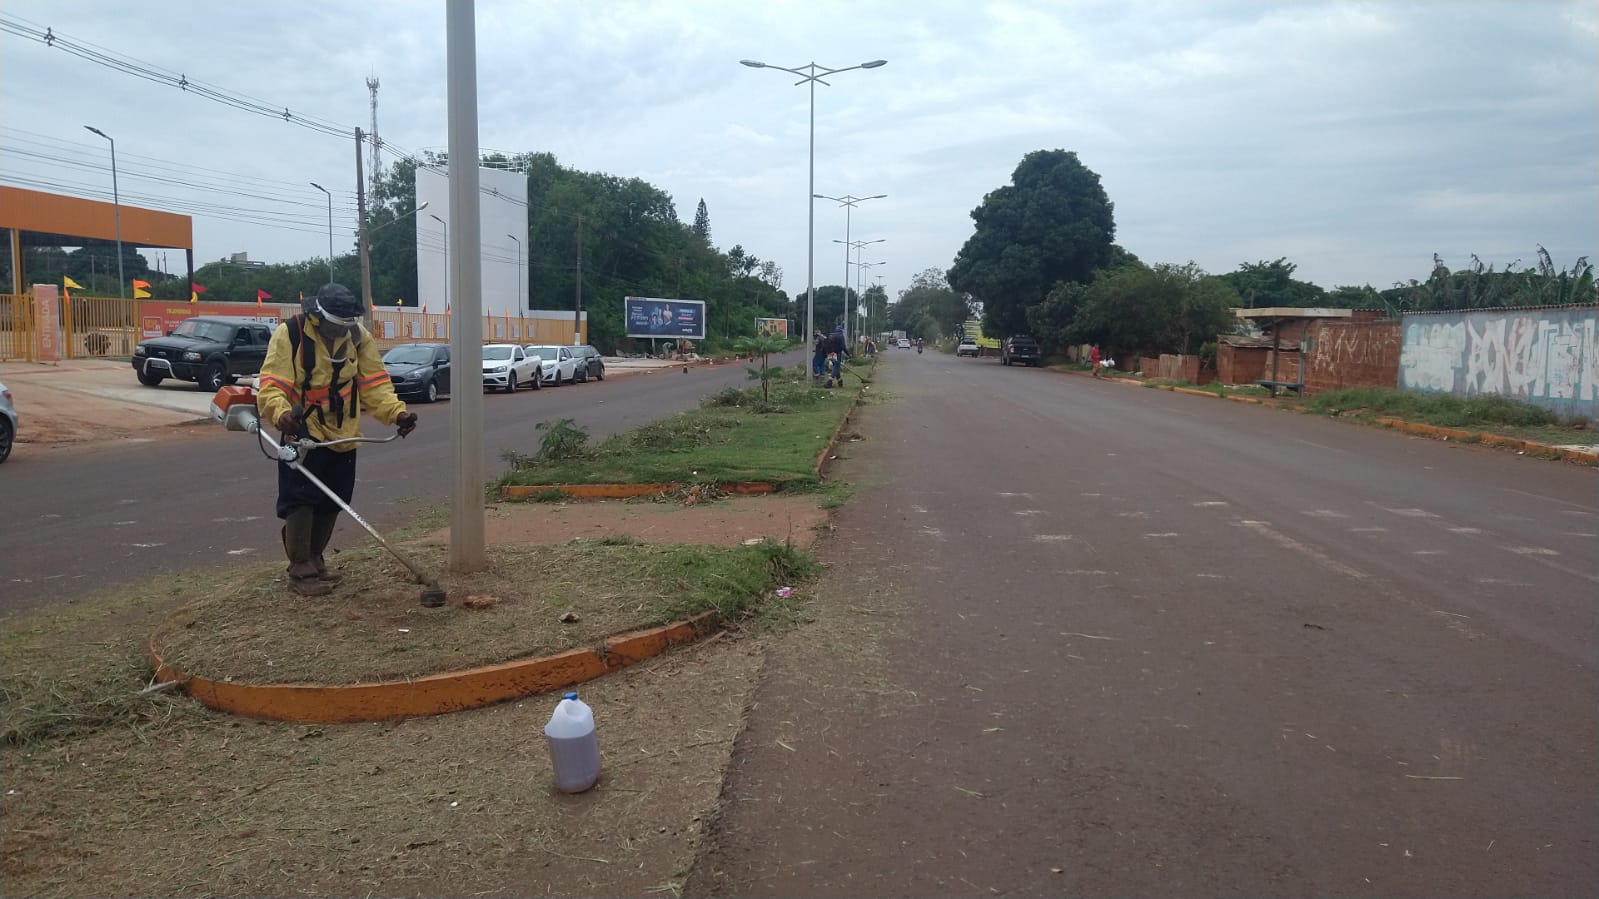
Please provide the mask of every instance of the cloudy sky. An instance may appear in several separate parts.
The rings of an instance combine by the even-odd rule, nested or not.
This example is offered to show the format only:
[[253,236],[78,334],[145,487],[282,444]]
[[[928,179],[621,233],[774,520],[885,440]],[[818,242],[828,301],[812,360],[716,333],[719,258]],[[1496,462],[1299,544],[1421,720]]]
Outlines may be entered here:
[[[1148,262],[1194,262],[1218,274],[1249,261],[1290,258],[1302,277],[1327,287],[1426,277],[1434,251],[1450,264],[1531,262],[1541,242],[1561,265],[1599,253],[1599,9],[1596,0],[1312,2],[879,2],[477,1],[480,145],[490,149],[550,151],[567,167],[644,179],[671,193],[685,222],[705,199],[715,243],[778,262],[790,293],[806,287],[807,90],[786,73],[740,67],[739,59],[840,68],[881,57],[886,67],[842,73],[816,95],[816,192],[889,196],[856,209],[851,238],[882,241],[865,252],[892,297],[919,270],[948,267],[971,231],[970,211],[1033,149],[1072,149],[1098,174],[1115,206],[1118,242]],[[307,180],[333,187],[340,251],[354,222],[354,144],[114,71],[11,33],[0,33],[0,182],[109,200],[105,143],[82,129],[91,123],[117,139],[121,191],[126,202],[194,214],[198,261],[246,250],[254,260],[291,261],[326,254],[326,202]],[[369,122],[367,76],[380,78],[379,133],[394,149],[444,149],[447,139],[443,2],[123,2],[119,0],[7,0],[0,15],[260,101],[349,127]],[[834,203],[816,202],[816,283],[842,281],[844,214]]]

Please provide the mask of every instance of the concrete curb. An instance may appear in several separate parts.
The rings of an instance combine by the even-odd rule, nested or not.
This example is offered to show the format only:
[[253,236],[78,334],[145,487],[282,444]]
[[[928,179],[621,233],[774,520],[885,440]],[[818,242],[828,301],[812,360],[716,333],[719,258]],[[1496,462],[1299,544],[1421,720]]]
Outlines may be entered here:
[[[524,498],[538,495],[551,490],[557,490],[574,499],[609,498],[626,498],[663,495],[692,485],[672,482],[668,483],[644,483],[517,485],[502,486],[502,495],[508,498]],[[757,481],[720,483],[714,485],[722,492],[739,495],[763,495],[778,492],[780,488],[776,482]]]
[[432,675],[413,680],[334,686],[299,684],[239,684],[190,675],[165,663],[156,648],[156,635],[151,636],[147,650],[156,683],[179,682],[186,693],[209,708],[251,718],[302,723],[356,723],[428,716],[471,709],[569,687],[654,657],[674,645],[695,640],[720,629],[720,615],[713,610],[668,625],[620,634],[606,639],[602,648],[579,648],[549,656]]
[[1566,460],[1590,464],[1599,463],[1599,454],[1581,452],[1527,440],[1482,432],[1420,424],[1392,418],[1376,418],[1376,422],[1386,427],[1415,435],[1481,443],[1485,445],[1507,447],[1523,452],[1554,455]]
[[[833,453],[844,430],[848,425],[859,404],[861,398],[864,394],[864,377],[861,391],[857,392],[833,432],[828,442],[818,456],[814,468],[815,473],[818,479],[825,479],[824,471],[829,458]],[[875,371],[877,362],[873,361],[870,371]]]

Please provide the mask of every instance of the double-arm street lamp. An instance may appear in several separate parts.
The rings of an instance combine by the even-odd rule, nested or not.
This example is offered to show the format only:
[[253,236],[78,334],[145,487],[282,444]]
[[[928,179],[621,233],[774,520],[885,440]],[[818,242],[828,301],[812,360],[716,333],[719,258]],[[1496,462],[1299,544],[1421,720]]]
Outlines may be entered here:
[[[865,241],[840,241],[835,239],[834,243],[842,243],[846,245],[846,257],[850,249],[856,250],[856,264],[857,272],[861,271],[860,266],[861,251],[865,246],[885,242],[887,239],[877,239]],[[848,297],[849,289],[848,268],[846,268],[845,299],[845,311],[846,323],[848,320]]]
[[120,206],[115,153],[115,140],[94,126],[84,125],[86,129],[110,142],[111,165],[113,178],[114,221],[118,270],[119,288],[119,297],[126,298],[126,282],[124,278],[124,270],[123,253],[120,228]]
[[792,68],[772,65],[759,61],[746,59],[740,61],[742,65],[753,68],[768,68],[790,73],[801,78],[795,84],[808,84],[810,96],[810,135],[808,201],[808,253],[806,319],[807,340],[815,332],[814,313],[814,252],[815,96],[815,85],[819,83],[831,86],[824,79],[836,74],[857,69],[871,69],[886,65],[886,60],[875,60],[844,68],[831,68],[812,62],[806,65]]
[[846,342],[851,328],[851,318],[849,314],[849,253],[851,216],[853,208],[860,203],[873,199],[886,198],[887,195],[876,195],[865,197],[856,197],[847,194],[841,197],[833,197],[814,193],[812,198],[832,200],[846,208],[846,259],[845,278],[843,282],[845,289],[844,308],[845,330]]
[[328,221],[328,239],[329,243],[328,260],[328,280],[330,284],[335,281],[333,264],[334,251],[333,253],[334,241],[332,215],[332,197],[329,191],[316,182],[308,182],[311,186],[324,193],[327,199]]

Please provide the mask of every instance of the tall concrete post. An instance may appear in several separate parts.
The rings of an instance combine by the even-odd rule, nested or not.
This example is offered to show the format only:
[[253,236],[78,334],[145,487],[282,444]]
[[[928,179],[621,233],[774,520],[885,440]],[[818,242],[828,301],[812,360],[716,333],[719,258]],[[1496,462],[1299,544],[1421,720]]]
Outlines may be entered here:
[[[477,369],[482,352],[481,244],[474,0],[448,0],[446,9],[449,184],[450,256],[449,281],[454,310],[451,343],[452,361],[458,373],[467,374]],[[484,505],[484,470],[482,448],[483,392],[473,384],[453,392],[450,405],[451,454],[453,473],[450,538],[450,569],[456,572],[478,571],[486,567]]]

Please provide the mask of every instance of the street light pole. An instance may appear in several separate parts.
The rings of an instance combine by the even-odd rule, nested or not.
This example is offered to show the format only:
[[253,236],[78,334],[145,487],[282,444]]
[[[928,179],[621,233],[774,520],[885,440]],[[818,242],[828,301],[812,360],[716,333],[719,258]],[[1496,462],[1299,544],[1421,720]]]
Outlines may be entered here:
[[443,230],[443,240],[445,259],[445,289],[446,311],[450,310],[450,283],[448,225],[446,221],[435,214],[430,213],[429,217],[440,223]]
[[814,334],[814,251],[815,99],[815,87],[817,83],[828,84],[823,78],[836,74],[857,69],[871,69],[886,65],[886,60],[875,60],[844,68],[831,68],[812,62],[806,65],[791,68],[771,65],[760,61],[746,59],[739,61],[742,65],[753,68],[771,68],[799,76],[801,80],[795,84],[809,84],[810,103],[808,209],[808,249],[806,317],[807,339]]
[[517,259],[518,267],[518,290],[517,303],[520,315],[523,308],[522,294],[524,282],[522,271],[522,243],[520,239],[508,233],[506,236],[516,242],[518,250],[518,255]]
[[124,276],[123,252],[120,227],[120,206],[115,151],[115,140],[93,126],[84,125],[86,129],[110,142],[110,150],[113,181],[114,215],[119,285],[119,297],[126,298],[126,282]]
[[[856,197],[847,194],[841,197],[831,197],[814,193],[813,198],[832,200],[839,203],[846,208],[846,264],[844,284],[845,291],[844,304],[845,336],[847,344],[849,340],[851,327],[851,317],[849,313],[849,248],[850,222],[852,210],[859,203],[875,199],[884,198],[888,195],[875,195],[867,197]],[[857,305],[861,299],[857,293]]]
[[334,282],[333,254],[334,241],[332,219],[332,200],[331,193],[325,188],[315,182],[308,182],[312,186],[325,194],[327,199],[328,217],[328,238],[329,242],[328,265],[329,276],[328,280],[330,284]]

